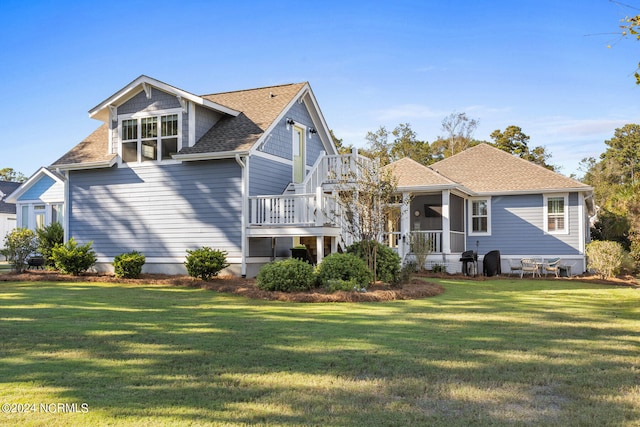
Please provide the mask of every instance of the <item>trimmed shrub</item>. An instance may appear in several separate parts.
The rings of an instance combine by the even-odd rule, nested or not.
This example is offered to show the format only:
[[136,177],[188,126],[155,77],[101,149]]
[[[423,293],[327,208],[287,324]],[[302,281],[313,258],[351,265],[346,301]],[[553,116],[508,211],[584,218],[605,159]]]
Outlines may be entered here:
[[371,242],[362,241],[353,244],[347,248],[347,253],[352,253],[367,262],[367,248],[373,248],[376,244],[376,264],[375,271],[377,280],[391,284],[396,284],[400,281],[401,261],[400,256],[391,248],[378,242],[371,241]]
[[142,267],[146,260],[144,255],[136,251],[132,251],[132,252],[120,254],[115,257],[113,263],[115,276],[123,278],[138,278],[141,273]]
[[83,245],[78,245],[74,238],[71,238],[66,244],[58,245],[52,249],[52,256],[56,268],[63,274],[79,275],[80,273],[84,272],[94,265],[97,259],[95,252],[91,248],[93,242],[89,242]]
[[373,275],[363,260],[354,254],[346,253],[333,253],[324,258],[318,267],[317,272],[318,281],[323,287],[328,287],[331,280],[340,280],[348,282],[353,280],[358,287],[366,289],[373,279]]
[[49,225],[39,229],[36,231],[38,242],[38,250],[45,260],[45,266],[52,268],[55,267],[55,263],[52,257],[52,251],[55,246],[60,245],[64,243],[64,229],[60,223],[53,223]]
[[620,243],[611,241],[594,241],[586,245],[586,254],[588,258],[588,266],[604,279],[607,277],[613,277],[619,273],[627,256],[626,252]]
[[227,253],[228,252],[210,248],[205,246],[201,248],[193,250],[187,250],[187,255],[185,264],[188,274],[192,277],[199,278],[203,280],[208,280],[218,275],[220,271],[229,266],[226,260]]
[[6,251],[6,256],[12,267],[15,272],[20,273],[24,270],[27,259],[37,248],[37,239],[35,234],[32,230],[24,228],[15,228],[5,236],[4,243]]
[[262,290],[290,292],[307,290],[312,288],[315,283],[315,279],[314,268],[308,262],[293,258],[277,261],[268,264],[262,267],[257,277],[257,287]]

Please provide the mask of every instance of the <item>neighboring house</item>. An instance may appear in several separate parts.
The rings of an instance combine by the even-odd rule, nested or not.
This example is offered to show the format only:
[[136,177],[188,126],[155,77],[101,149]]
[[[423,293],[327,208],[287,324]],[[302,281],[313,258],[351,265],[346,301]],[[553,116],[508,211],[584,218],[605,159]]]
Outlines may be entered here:
[[561,258],[564,265],[571,265],[573,274],[585,272],[585,244],[590,241],[589,216],[593,214],[593,188],[483,143],[427,167],[407,158],[402,159],[389,165],[398,180],[398,189],[410,203],[408,209],[398,209],[394,220],[389,222],[387,239],[398,251],[403,258],[411,255],[411,236],[421,232],[433,242],[428,264],[445,264],[449,272],[461,271],[460,254],[466,250],[477,250],[479,257],[493,250],[500,250],[503,272],[509,272],[509,259],[517,260],[529,257],[540,259]]
[[[107,270],[116,255],[135,250],[144,254],[147,261],[144,267],[145,272],[183,273],[186,250],[205,246],[226,251],[231,273],[254,276],[260,266],[278,257],[290,257],[292,245],[305,241],[318,260],[341,244],[341,228],[327,219],[323,212],[335,211],[335,198],[323,190],[321,179],[340,158],[308,82],[206,95],[196,95],[146,76],[141,76],[90,110],[89,116],[103,123],[94,132],[42,172],[53,170],[64,177],[64,217],[65,239],[72,237],[80,243],[92,242],[98,257],[97,270]],[[29,202],[29,209],[38,207],[29,193],[36,190],[24,187],[15,197],[18,202]],[[34,217],[29,210],[29,224]]]
[[34,230],[42,228],[56,222],[60,223],[64,225],[64,198],[65,180],[63,175],[52,170],[42,167],[27,180],[12,192],[6,199],[15,204],[17,217],[17,226]]
[[4,249],[4,239],[6,235],[16,227],[16,205],[13,203],[7,200],[7,196],[17,189],[21,183],[4,181],[0,181],[0,249]]

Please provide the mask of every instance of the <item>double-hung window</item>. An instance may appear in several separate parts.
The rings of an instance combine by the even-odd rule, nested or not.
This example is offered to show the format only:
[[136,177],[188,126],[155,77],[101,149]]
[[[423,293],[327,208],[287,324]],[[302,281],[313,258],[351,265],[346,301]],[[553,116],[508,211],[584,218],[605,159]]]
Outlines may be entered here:
[[177,153],[179,146],[180,121],[179,114],[158,114],[122,119],[120,123],[121,147],[122,162],[128,163],[171,160],[173,154]]
[[559,234],[560,233],[568,233],[568,196],[564,194],[560,195],[548,195],[544,196],[544,204],[545,220],[544,224],[546,232]]
[[469,223],[470,235],[486,235],[491,234],[491,206],[489,198],[470,199],[470,208]]

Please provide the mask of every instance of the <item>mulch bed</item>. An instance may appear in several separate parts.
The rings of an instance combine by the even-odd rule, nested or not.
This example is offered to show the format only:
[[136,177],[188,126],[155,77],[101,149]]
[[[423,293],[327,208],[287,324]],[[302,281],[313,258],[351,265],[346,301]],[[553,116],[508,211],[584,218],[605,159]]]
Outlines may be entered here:
[[260,290],[255,286],[255,279],[246,279],[238,277],[228,276],[216,278],[209,281],[205,281],[187,276],[179,276],[152,274],[143,274],[137,279],[125,279],[117,278],[111,274],[86,273],[78,276],[63,275],[53,271],[39,270],[28,270],[20,274],[8,273],[0,275],[0,281],[49,281],[121,283],[147,285],[185,286],[235,294],[254,299],[273,300],[295,302],[376,302],[396,300],[418,299],[435,296],[444,292],[444,288],[440,285],[417,279],[398,287],[393,287],[383,284],[378,284],[370,286],[367,292],[340,292],[328,293],[320,289],[303,292],[286,293]]
[[[458,275],[438,274],[428,274],[420,275],[408,283],[395,287],[380,283],[370,286],[367,292],[340,292],[328,293],[320,289],[303,292],[294,292],[290,293],[282,292],[264,291],[257,288],[255,279],[248,279],[232,276],[221,277],[206,281],[183,275],[142,274],[139,279],[127,279],[117,278],[112,274],[85,273],[79,276],[73,276],[60,274],[54,271],[38,270],[28,270],[20,274],[8,273],[0,274],[0,281],[50,281],[120,283],[148,285],[184,286],[212,290],[217,292],[230,293],[254,299],[315,303],[326,302],[380,302],[385,301],[418,299],[436,296],[444,292],[444,286],[427,281],[431,278],[451,278],[471,280],[504,279],[510,278],[505,276],[488,278],[481,277],[473,278]],[[633,276],[624,276],[603,280],[596,276],[582,276],[570,278],[550,278],[545,280],[581,281],[597,284],[634,287],[640,289],[638,282]]]

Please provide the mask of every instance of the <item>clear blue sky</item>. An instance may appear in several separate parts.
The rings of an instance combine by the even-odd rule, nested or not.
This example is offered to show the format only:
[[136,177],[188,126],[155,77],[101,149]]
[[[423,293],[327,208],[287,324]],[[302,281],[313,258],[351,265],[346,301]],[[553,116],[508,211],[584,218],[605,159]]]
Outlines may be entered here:
[[[100,125],[86,112],[143,73],[198,95],[309,80],[329,127],[347,144],[364,147],[366,133],[385,125],[389,131],[400,123],[410,123],[420,139],[431,142],[442,134],[441,119],[454,112],[463,112],[481,122],[474,136],[488,141],[490,132],[515,124],[531,137],[530,146],[544,145],[564,174],[575,172],[582,157],[599,156],[616,127],[640,122],[639,90],[632,75],[640,58],[640,42],[620,40],[618,24],[625,15],[637,15],[640,11],[606,0],[563,1],[559,0],[438,1],[434,0],[405,1],[187,1],[45,1],[3,0],[0,4],[0,118],[0,168],[10,167],[29,176],[41,166],[49,165]],[[626,0],[627,6],[640,7],[638,0]]]

